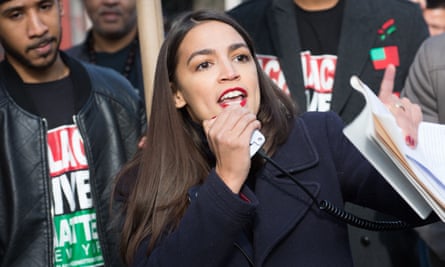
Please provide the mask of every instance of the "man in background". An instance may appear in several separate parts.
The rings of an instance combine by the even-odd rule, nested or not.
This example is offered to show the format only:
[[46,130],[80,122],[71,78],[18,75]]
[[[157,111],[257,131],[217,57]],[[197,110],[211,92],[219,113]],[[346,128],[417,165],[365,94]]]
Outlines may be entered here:
[[63,10],[60,0],[0,0],[0,42],[4,49],[5,58],[0,65],[0,266],[8,267],[89,266],[123,267],[118,250],[118,233],[111,228],[110,197],[113,180],[122,165],[134,155],[145,123],[144,105],[128,81],[112,70],[77,61],[59,50],[62,32],[61,21]]
[[115,0],[111,1],[97,0],[82,0],[87,14],[92,23],[92,27],[88,32],[85,40],[81,43],[67,50],[67,53],[72,56],[91,63],[111,68],[117,71],[130,81],[137,90],[142,99],[144,99],[144,87],[143,82],[140,49],[138,38],[137,19],[136,0]]
[[[445,33],[428,38],[420,47],[412,65],[410,69],[402,95],[410,99],[414,103],[421,105],[424,120],[429,122],[445,124]],[[431,225],[415,228],[420,236],[425,242],[427,246],[427,260],[430,267],[441,267],[445,266],[445,225],[442,221]]]
[[437,35],[445,32],[445,0],[427,0],[426,2],[426,6],[423,11],[423,15],[426,22],[428,26],[430,34],[433,35]]

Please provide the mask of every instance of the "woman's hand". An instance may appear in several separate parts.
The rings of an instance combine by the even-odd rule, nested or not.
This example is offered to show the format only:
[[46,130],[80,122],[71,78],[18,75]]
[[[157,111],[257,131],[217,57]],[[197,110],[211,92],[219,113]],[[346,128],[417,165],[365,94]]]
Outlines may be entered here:
[[407,145],[413,148],[417,145],[418,135],[418,127],[422,119],[422,114],[420,106],[416,104],[411,103],[408,98],[400,98],[393,94],[394,81],[396,68],[392,65],[389,65],[386,69],[384,75],[381,85],[379,95],[379,99],[387,106],[390,111],[394,116],[398,125],[402,130],[405,137],[405,141]]
[[260,128],[260,124],[255,115],[251,113],[245,108],[234,105],[226,108],[215,118],[203,121],[203,125],[210,147],[216,158],[216,172],[230,189],[235,193],[239,193],[242,186],[247,178],[250,169],[251,159],[250,161],[249,142],[253,131]]

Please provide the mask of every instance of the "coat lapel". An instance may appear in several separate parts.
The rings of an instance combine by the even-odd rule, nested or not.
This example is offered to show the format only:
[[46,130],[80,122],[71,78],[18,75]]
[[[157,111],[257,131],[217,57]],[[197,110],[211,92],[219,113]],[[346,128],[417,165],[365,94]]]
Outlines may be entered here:
[[[372,13],[373,11],[370,5],[369,1],[358,0],[346,0],[339,46],[337,66],[333,91],[334,91],[331,110],[339,113],[346,104],[348,99],[353,92],[353,90],[349,83],[351,74],[360,75],[366,63],[369,59],[369,52],[375,43],[378,37],[377,30],[380,25],[373,18]],[[358,1],[363,3],[357,4]]]
[[[257,207],[257,215],[254,228],[255,266],[261,266],[267,256],[272,250],[303,218],[310,208],[315,205],[310,197],[297,185],[268,162],[262,173],[258,178],[256,183],[255,192],[261,204]],[[286,149],[281,149],[273,156],[273,160],[286,170],[292,174],[299,173],[315,166],[319,161],[319,156],[304,126],[297,123],[289,141],[283,145]],[[301,182],[314,196],[318,195],[320,188],[320,184],[315,182]],[[297,149],[300,153],[294,153]]]
[[[347,0],[345,4],[344,16],[343,20],[339,46],[337,66],[334,85],[334,92],[331,110],[339,113],[344,107],[353,90],[349,83],[350,77],[353,74],[360,75],[366,63],[369,59],[369,52],[378,39],[377,30],[380,26],[372,15],[373,10],[369,1],[359,0]],[[272,7],[272,11],[268,17],[268,22],[272,36],[272,41],[276,51],[290,91],[294,99],[303,110],[307,108],[300,54],[301,50],[300,40],[295,13],[289,11],[295,9],[293,1],[285,0],[274,0]],[[360,6],[355,1],[361,1]]]
[[288,12],[295,8],[293,1],[285,0],[275,0],[272,6],[272,11],[268,17],[268,22],[270,29],[273,44],[276,49],[280,64],[285,76],[286,82],[293,98],[297,102],[299,107],[305,110],[307,105],[306,100],[302,70],[300,55],[301,48],[297,24],[296,18],[293,12]]

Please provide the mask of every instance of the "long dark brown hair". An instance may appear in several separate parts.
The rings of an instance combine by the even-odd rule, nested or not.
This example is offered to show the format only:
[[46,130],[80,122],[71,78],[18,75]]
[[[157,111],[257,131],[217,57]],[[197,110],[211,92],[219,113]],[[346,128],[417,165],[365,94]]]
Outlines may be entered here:
[[206,10],[184,14],[173,24],[160,50],[156,68],[151,112],[146,135],[146,146],[123,169],[118,177],[118,181],[115,193],[120,190],[119,185],[128,185],[128,177],[138,169],[137,181],[132,182],[122,211],[124,215],[121,238],[121,253],[127,263],[131,263],[138,247],[142,240],[149,238],[149,247],[147,253],[151,252],[163,235],[174,231],[188,206],[187,192],[192,186],[202,183],[208,175],[213,163],[206,152],[206,142],[203,138],[199,128],[191,120],[185,109],[177,109],[174,104],[174,95],[176,86],[170,86],[176,82],[176,69],[178,57],[177,51],[186,34],[197,25],[204,21],[218,21],[229,25],[237,31],[245,41],[255,61],[259,82],[261,97],[261,101],[257,117],[262,123],[262,132],[266,137],[265,151],[269,154],[273,154],[277,147],[285,141],[289,133],[291,125],[290,121],[295,117],[296,109],[293,103],[268,77],[262,70],[255,55],[253,44],[247,33],[233,20],[224,13]]

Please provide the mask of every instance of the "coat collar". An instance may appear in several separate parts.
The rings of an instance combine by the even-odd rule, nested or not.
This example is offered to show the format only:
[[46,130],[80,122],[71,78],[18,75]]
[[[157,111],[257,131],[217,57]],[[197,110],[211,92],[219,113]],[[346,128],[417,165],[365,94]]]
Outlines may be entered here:
[[268,13],[268,22],[269,32],[271,32],[272,42],[280,62],[283,71],[286,78],[286,82],[293,98],[297,102],[298,106],[306,109],[306,98],[304,88],[300,55],[301,47],[295,12],[294,13],[295,5],[292,0],[275,0],[272,4],[272,11]]
[[[256,219],[254,228],[255,256],[256,265],[261,266],[261,264],[274,247],[302,220],[307,212],[314,207],[313,200],[298,186],[288,178],[282,175],[283,174],[269,163],[265,167],[261,175],[257,178],[255,192],[260,202],[256,212],[259,219]],[[319,161],[319,156],[305,126],[302,119],[297,119],[289,139],[283,146],[272,158],[277,163],[291,174],[295,174],[316,166]],[[320,188],[319,182],[314,181],[308,182],[301,182],[314,196],[318,195]],[[271,218],[266,220],[263,218]]]
[[[261,266],[264,261],[273,249],[304,217],[310,209],[316,208],[312,199],[298,186],[288,178],[282,175],[280,171],[269,163],[266,164],[257,177],[255,183],[255,193],[260,203],[256,210],[256,217],[254,221],[253,231],[254,235],[254,249],[248,239],[243,234],[235,241],[235,245],[239,248],[253,266]],[[278,150],[276,154],[272,156],[272,159],[288,172],[294,175],[317,166],[320,158],[316,148],[308,132],[308,130],[302,118],[297,118],[294,124],[288,139]],[[316,180],[307,182],[300,181],[310,193],[317,197],[320,190],[320,185]],[[190,189],[188,193],[189,201],[193,201],[197,197],[200,186],[195,186]]]
[[[279,163],[281,167],[292,173],[300,172],[315,165],[319,162],[319,155],[311,138],[305,123],[301,117],[298,117],[295,121],[288,139],[277,151],[272,157],[274,161]],[[265,171],[274,176],[282,176],[279,170],[270,164],[266,164]],[[298,154],[294,152],[298,150]]]
[[[32,101],[26,98],[24,91],[24,82],[6,58],[0,64],[0,71],[6,75],[0,75],[0,82],[6,91],[2,93],[10,96],[19,106],[33,114],[37,113],[33,106]],[[61,58],[70,70],[71,79],[75,82],[74,95],[75,93],[75,111],[78,112],[86,102],[92,90],[90,79],[86,79],[89,75],[81,64],[67,55],[65,52],[60,51]]]
[[369,59],[369,51],[378,39],[377,30],[379,26],[378,23],[372,15],[374,12],[372,6],[372,1],[362,0],[346,0],[338,52],[337,68],[336,71],[333,91],[337,91],[333,96],[331,110],[339,113],[347,103],[347,100],[354,91],[349,83],[352,74],[360,75],[363,71],[365,66]]

